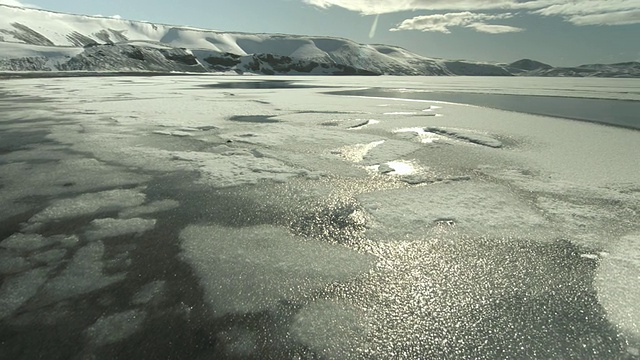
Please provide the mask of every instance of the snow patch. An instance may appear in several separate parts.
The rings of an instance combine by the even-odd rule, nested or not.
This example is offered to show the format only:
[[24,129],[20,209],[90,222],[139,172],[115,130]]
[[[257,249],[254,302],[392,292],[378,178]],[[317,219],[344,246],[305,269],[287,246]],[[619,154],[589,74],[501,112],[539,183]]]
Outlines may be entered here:
[[114,237],[131,234],[141,235],[141,234],[154,228],[156,223],[156,219],[145,219],[139,218],[121,219],[105,218],[103,219],[95,219],[90,223],[91,229],[84,234],[86,238],[91,241],[100,240],[105,238]]
[[102,261],[105,250],[104,244],[98,241],[89,244],[79,249],[75,254],[67,267],[57,276],[45,284],[43,291],[46,301],[56,302],[65,299],[95,291],[125,279],[126,275],[122,274],[107,275],[103,274],[103,265]]
[[90,343],[95,346],[101,346],[116,343],[125,339],[131,336],[140,330],[148,314],[141,310],[134,309],[99,318],[95,323],[84,331]]
[[174,160],[193,162],[198,169],[202,176],[201,181],[216,187],[230,187],[257,183],[263,180],[267,180],[279,182],[285,182],[290,178],[303,175],[310,173],[306,170],[296,169],[291,167],[278,160],[267,157],[258,157],[249,150],[240,149],[219,154],[199,152],[173,152]]
[[636,341],[640,341],[640,307],[638,307],[638,299],[640,299],[640,234],[636,233],[620,238],[610,251],[609,255],[601,259],[597,271],[595,282],[599,301],[605,308],[608,318],[621,329],[624,334]]
[[41,235],[37,234],[29,234],[17,233],[12,235],[8,238],[0,242],[0,247],[20,252],[27,252],[39,249],[40,248],[45,247],[51,244],[51,241],[50,241]]
[[51,205],[39,213],[33,216],[29,221],[30,223],[51,221],[75,217],[92,214],[102,211],[113,209],[119,209],[137,206],[145,202],[145,194],[137,190],[122,190],[118,189],[94,193],[83,194],[74,198],[57,200]]
[[[368,340],[370,326],[366,317],[361,311],[345,303],[326,300],[319,300],[304,307],[295,317],[291,326],[291,333],[300,341],[309,346],[323,358],[330,359],[344,359],[358,357],[354,355],[363,350]],[[360,354],[364,359],[366,354]]]
[[38,290],[47,280],[48,268],[38,268],[28,272],[5,279],[0,288],[0,320],[9,316],[30,299],[35,296]]
[[131,303],[135,305],[141,305],[149,303],[162,297],[166,291],[167,286],[166,281],[158,280],[149,283],[145,285],[137,292],[136,292],[132,298]]
[[256,312],[271,308],[281,300],[302,300],[313,292],[335,282],[345,281],[367,272],[375,263],[375,259],[342,246],[313,241],[307,241],[293,236],[284,229],[267,225],[239,228],[230,228],[219,226],[195,226],[191,225],[180,233],[183,259],[193,267],[200,280],[200,284],[204,287],[205,299],[216,316],[232,313]]
[[120,212],[118,216],[121,218],[132,218],[171,210],[178,207],[180,203],[177,201],[169,199],[152,202],[148,204],[137,207],[131,208],[126,209]]
[[545,222],[541,215],[513,195],[506,189],[500,186],[468,181],[446,183],[436,183],[428,186],[399,189],[363,194],[357,197],[363,207],[376,221],[368,231],[375,238],[398,240],[408,238],[423,238],[435,231],[439,230],[438,223],[443,219],[452,220],[456,225],[456,230],[473,235],[506,235],[525,234],[529,236],[536,232]]

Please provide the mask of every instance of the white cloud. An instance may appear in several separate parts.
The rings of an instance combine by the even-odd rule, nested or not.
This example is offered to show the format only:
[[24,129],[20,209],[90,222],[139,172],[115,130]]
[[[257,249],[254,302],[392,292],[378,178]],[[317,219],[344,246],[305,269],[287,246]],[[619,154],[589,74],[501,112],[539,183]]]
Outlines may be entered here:
[[468,28],[472,28],[478,32],[493,34],[497,34],[512,33],[524,31],[523,28],[516,27],[503,25],[497,25],[482,23],[474,23],[467,25]]
[[20,2],[16,0],[0,0],[0,5],[20,6],[26,6]]
[[589,25],[623,25],[640,24],[640,10],[633,10],[629,11],[624,11],[599,14],[577,15],[569,17],[568,21],[576,25],[582,26]]
[[[365,15],[371,15],[407,11],[451,12],[443,14],[425,15],[426,16],[445,16],[461,12],[488,11],[498,13],[510,12],[519,10],[535,16],[560,16],[566,21],[578,26],[593,25],[624,25],[640,23],[640,0],[575,0],[571,1],[563,0],[301,0],[306,3],[320,8],[339,7]],[[425,25],[419,30],[426,31],[432,31],[449,32],[448,26],[460,26],[454,24],[448,25],[438,17],[430,18],[415,17],[406,20],[393,30],[404,30],[402,26],[410,26],[414,23],[421,23]],[[479,31],[494,33],[518,31],[522,29],[500,25],[491,25],[480,22],[472,27]]]
[[358,12],[364,15],[369,15],[407,11],[425,10],[429,11],[460,10],[470,11],[477,10],[504,9],[538,9],[550,5],[563,3],[566,1],[556,0],[532,0],[528,1],[516,0],[303,0],[305,3],[322,8],[326,8],[334,6]]
[[21,7],[38,8],[38,6],[30,4],[23,3],[19,1],[15,0],[0,0],[0,5],[7,5]]
[[456,13],[452,13],[429,15],[419,16],[405,20],[396,27],[391,29],[391,31],[411,30],[418,30],[426,32],[435,32],[450,33],[450,27],[464,27],[471,28],[479,32],[496,34],[521,31],[524,29],[508,26],[487,24],[486,21],[513,17],[512,13],[494,14],[489,14],[466,12],[460,12]]

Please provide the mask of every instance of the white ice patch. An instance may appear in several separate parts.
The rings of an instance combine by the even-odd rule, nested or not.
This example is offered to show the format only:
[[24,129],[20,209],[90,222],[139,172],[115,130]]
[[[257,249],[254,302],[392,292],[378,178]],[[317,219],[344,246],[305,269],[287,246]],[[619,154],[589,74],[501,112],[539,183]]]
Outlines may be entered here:
[[0,242],[0,247],[20,252],[27,252],[35,250],[49,245],[53,243],[41,235],[37,234],[29,234],[15,233],[8,238]]
[[90,223],[91,229],[86,232],[85,235],[88,240],[93,241],[111,237],[121,236],[131,234],[141,235],[141,234],[154,228],[156,223],[156,219],[144,219],[140,218],[122,219],[105,218],[103,219],[95,219]]
[[623,333],[637,342],[636,346],[640,345],[640,308],[638,304],[640,297],[640,234],[634,234],[623,237],[616,243],[608,256],[602,258],[598,267],[595,282],[599,301],[605,308],[608,318],[621,329]]
[[500,141],[488,135],[469,130],[453,129],[449,129],[434,127],[428,127],[426,130],[430,132],[439,134],[470,143],[495,148],[500,148],[504,145]]
[[31,218],[28,222],[44,222],[69,218],[92,214],[101,211],[113,209],[119,209],[137,206],[145,202],[145,194],[136,190],[119,190],[113,190],[94,193],[83,194],[74,198],[55,200],[53,204]]
[[67,250],[63,249],[53,249],[40,253],[34,254],[28,259],[35,263],[43,263],[47,265],[55,265],[59,263],[66,256]]
[[392,161],[385,164],[390,167],[394,171],[392,171],[387,174],[394,175],[408,175],[413,174],[417,171],[415,164],[409,161]]
[[418,115],[418,113],[416,112],[409,112],[398,111],[394,112],[389,112],[383,114],[385,115]]
[[179,202],[171,199],[166,199],[152,202],[148,204],[133,208],[129,208],[122,211],[117,215],[121,218],[130,218],[142,216],[171,210],[179,206]]
[[313,241],[309,241],[293,236],[284,229],[267,225],[241,228],[230,228],[219,226],[190,226],[181,232],[183,257],[194,269],[204,289],[206,301],[216,316],[232,313],[256,312],[273,307],[281,300],[300,300],[331,283],[349,280],[368,271],[375,265],[375,259],[342,246]]
[[95,323],[84,331],[90,343],[95,346],[101,346],[115,343],[123,340],[129,337],[139,331],[147,316],[146,312],[134,309],[99,318]]
[[394,130],[393,133],[415,133],[418,137],[421,143],[433,143],[437,141],[442,139],[443,137],[432,132],[427,132],[424,128],[420,127],[413,127],[411,128],[405,128]]
[[240,149],[218,154],[199,152],[174,152],[174,159],[182,161],[193,162],[200,172],[202,176],[201,181],[216,187],[230,187],[257,183],[263,180],[269,180],[279,182],[284,182],[290,178],[310,173],[308,171],[291,167],[278,160],[269,157],[257,156],[249,150]]
[[48,268],[38,268],[28,272],[5,279],[0,288],[0,321],[10,315],[35,295],[40,287],[46,282],[47,278]]
[[372,236],[392,240],[410,238],[419,239],[438,229],[438,225],[445,221],[452,224],[459,231],[474,235],[523,235],[532,236],[545,221],[540,214],[513,195],[505,187],[469,181],[448,183],[438,183],[428,186],[391,190],[359,195],[358,199],[365,210],[373,216],[375,223],[368,231]]
[[102,261],[105,251],[103,243],[98,241],[89,244],[78,250],[69,264],[59,275],[46,283],[43,289],[45,301],[55,302],[65,299],[95,291],[125,279],[126,275],[124,274],[107,275],[103,274],[103,265]]
[[0,274],[4,275],[22,272],[31,268],[30,263],[22,257],[13,253],[9,251],[4,250],[0,250]]
[[343,359],[352,358],[360,351],[364,350],[370,330],[367,318],[362,312],[344,303],[327,300],[320,300],[304,307],[295,317],[291,327],[291,333],[300,341],[319,353],[321,358],[332,359]]
[[159,299],[163,296],[165,292],[167,287],[166,282],[161,280],[157,280],[149,283],[143,286],[139,291],[135,293],[131,300],[132,304],[136,305],[140,305],[149,303],[155,300]]

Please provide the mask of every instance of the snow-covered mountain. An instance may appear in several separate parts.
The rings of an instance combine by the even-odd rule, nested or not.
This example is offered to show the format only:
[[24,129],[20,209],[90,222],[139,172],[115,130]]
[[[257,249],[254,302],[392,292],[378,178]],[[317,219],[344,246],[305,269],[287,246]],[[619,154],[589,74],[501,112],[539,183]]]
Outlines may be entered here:
[[[341,38],[272,34],[233,33],[104,17],[65,14],[48,11],[0,5],[0,71],[66,71],[70,70],[99,71],[218,72],[271,74],[414,75],[469,75],[502,76],[534,74],[541,76],[607,76],[607,68],[596,71],[566,71],[546,68],[526,69],[503,64],[457,60],[453,61],[420,56],[399,47],[384,45],[365,45]],[[640,76],[637,64],[626,73],[616,68],[616,74],[624,73],[628,76]]]

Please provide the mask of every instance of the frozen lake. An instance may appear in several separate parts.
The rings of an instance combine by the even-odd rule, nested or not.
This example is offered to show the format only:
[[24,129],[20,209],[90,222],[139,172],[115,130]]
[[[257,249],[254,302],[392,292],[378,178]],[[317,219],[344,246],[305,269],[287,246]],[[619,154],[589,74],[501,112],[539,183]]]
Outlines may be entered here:
[[636,129],[640,129],[640,101],[590,98],[530,95],[493,94],[475,93],[413,91],[409,89],[368,89],[364,90],[338,91],[334,93],[340,95],[387,98],[388,97],[398,98],[430,100],[454,103],[460,103],[516,112],[578,120],[587,121]]
[[[487,99],[514,96],[549,101],[557,107],[548,112],[537,102],[535,114],[559,114],[564,100],[636,104],[640,99],[640,82],[622,79],[266,77],[248,76],[112,77],[5,79],[0,85],[0,349],[0,359],[127,358],[299,358],[353,359],[422,358],[640,358],[640,285],[640,168],[637,164],[640,131],[530,114],[524,108],[500,110],[488,108]],[[327,94],[336,91],[350,92],[341,96]]]

